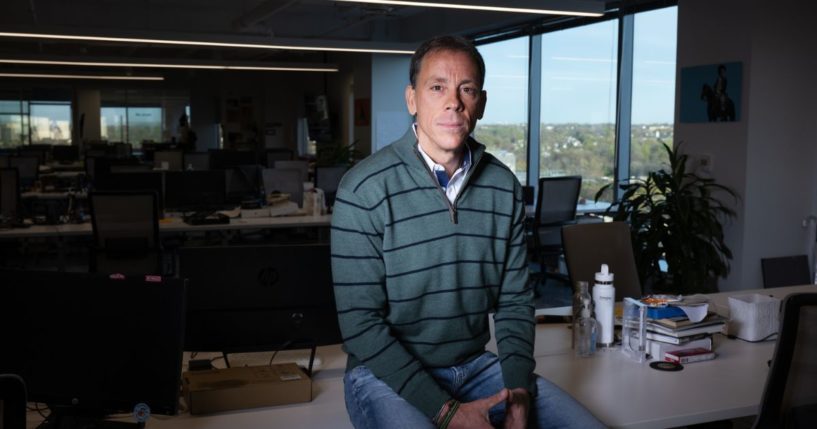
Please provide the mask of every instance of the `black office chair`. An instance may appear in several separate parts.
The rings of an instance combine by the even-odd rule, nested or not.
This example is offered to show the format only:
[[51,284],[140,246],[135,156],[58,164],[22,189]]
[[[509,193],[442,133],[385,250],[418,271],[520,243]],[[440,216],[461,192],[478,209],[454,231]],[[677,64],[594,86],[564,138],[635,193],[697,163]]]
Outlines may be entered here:
[[0,224],[12,225],[22,220],[20,210],[20,192],[18,172],[16,168],[0,168]]
[[23,379],[16,375],[12,374],[0,374],[0,428],[5,429],[26,429],[26,410],[27,400],[26,387]]
[[575,223],[576,211],[582,180],[581,176],[562,176],[558,177],[544,177],[539,179],[538,186],[538,196],[533,224],[534,253],[545,277],[550,277],[565,280],[564,276],[558,273],[559,259],[563,252],[561,230],[563,226]]
[[89,197],[94,240],[89,263],[90,271],[109,274],[117,273],[128,275],[160,275],[165,273],[159,237],[157,193],[151,191],[109,192],[93,191]]
[[799,293],[790,295],[783,301],[781,322],[775,351],[767,378],[757,418],[753,427],[757,429],[774,428],[813,428],[817,419],[817,356],[817,293]]
[[768,258],[761,258],[761,264],[764,288],[770,288],[788,286],[811,284],[813,283],[810,272],[808,257],[805,255],[796,255],[791,256]]
[[633,253],[630,231],[628,224],[624,222],[606,222],[569,225],[562,228],[562,237],[568,274],[572,285],[577,281],[588,281],[592,286],[595,273],[599,271],[602,264],[607,264],[614,275],[614,285],[616,292],[616,301],[622,301],[624,297],[641,298],[642,291]]

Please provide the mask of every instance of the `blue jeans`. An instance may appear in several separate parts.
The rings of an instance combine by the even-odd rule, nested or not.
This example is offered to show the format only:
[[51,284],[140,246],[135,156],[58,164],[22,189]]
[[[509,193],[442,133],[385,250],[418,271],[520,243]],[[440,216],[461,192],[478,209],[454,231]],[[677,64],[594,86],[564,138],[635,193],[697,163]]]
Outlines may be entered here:
[[[429,418],[398,395],[388,386],[377,378],[364,366],[358,366],[347,372],[344,378],[345,401],[351,422],[356,429],[435,429],[435,425]],[[462,365],[446,368],[437,368],[428,370],[440,386],[461,402],[469,402],[493,395],[504,387],[499,360],[493,353],[487,352]],[[538,394],[532,401],[528,419],[528,428],[576,428],[589,429],[606,427],[585,408],[560,388],[537,375]],[[504,418],[505,404],[499,404],[490,410],[489,416],[493,427],[501,427]]]

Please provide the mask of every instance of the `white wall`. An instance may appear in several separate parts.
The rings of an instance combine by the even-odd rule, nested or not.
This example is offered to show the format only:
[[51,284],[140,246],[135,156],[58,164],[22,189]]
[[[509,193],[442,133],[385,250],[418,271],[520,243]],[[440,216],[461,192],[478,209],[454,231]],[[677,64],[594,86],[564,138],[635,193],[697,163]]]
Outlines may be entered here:
[[372,103],[371,107],[372,117],[372,152],[382,148],[403,136],[412,122],[412,117],[409,115],[405,101],[405,89],[409,82],[408,78],[410,57],[393,55],[372,54],[371,91]]
[[800,222],[817,209],[817,103],[817,86],[813,83],[816,75],[817,27],[808,22],[817,14],[817,3],[786,0],[767,2],[756,0],[679,0],[678,70],[684,67],[738,61],[743,63],[743,103],[740,123],[681,124],[676,114],[675,140],[683,143],[684,152],[692,154],[711,154],[713,161],[713,177],[719,182],[735,189],[743,199],[735,206],[739,216],[726,230],[727,243],[733,251],[732,271],[728,278],[720,282],[720,290],[762,288],[760,258],[807,253],[810,240]]

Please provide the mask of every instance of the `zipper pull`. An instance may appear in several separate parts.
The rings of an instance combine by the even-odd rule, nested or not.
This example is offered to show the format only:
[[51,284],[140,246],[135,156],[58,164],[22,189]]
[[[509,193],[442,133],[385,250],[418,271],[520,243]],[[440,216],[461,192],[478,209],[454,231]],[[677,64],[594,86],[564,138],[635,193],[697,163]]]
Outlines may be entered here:
[[451,221],[453,224],[457,224],[458,222],[457,209],[453,205],[449,205],[449,210]]

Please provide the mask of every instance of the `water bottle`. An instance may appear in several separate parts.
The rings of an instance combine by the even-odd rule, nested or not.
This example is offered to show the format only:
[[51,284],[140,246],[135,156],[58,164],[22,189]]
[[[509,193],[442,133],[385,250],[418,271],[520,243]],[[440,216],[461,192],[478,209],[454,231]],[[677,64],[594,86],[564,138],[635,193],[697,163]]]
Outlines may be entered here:
[[600,272],[595,273],[595,283],[593,289],[593,301],[595,312],[596,320],[599,326],[599,344],[605,347],[609,347],[613,345],[614,341],[614,312],[615,290],[613,283],[614,274],[610,273],[608,265],[602,263]]
[[[577,321],[582,315],[582,310],[586,308],[589,309],[592,315],[592,298],[589,291],[589,286],[587,281],[577,281],[575,284],[575,291],[573,295],[572,318],[573,322]],[[576,341],[577,331],[574,330],[572,340],[572,348],[576,349]]]
[[595,353],[598,334],[598,325],[596,321],[592,316],[589,308],[582,309],[579,317],[574,319],[573,328],[574,338],[576,343],[575,354],[581,357],[587,357],[591,356]]

